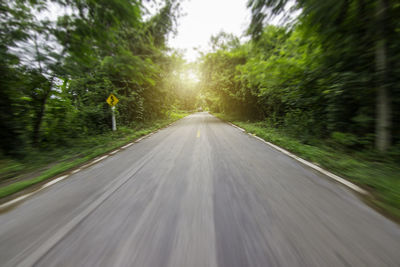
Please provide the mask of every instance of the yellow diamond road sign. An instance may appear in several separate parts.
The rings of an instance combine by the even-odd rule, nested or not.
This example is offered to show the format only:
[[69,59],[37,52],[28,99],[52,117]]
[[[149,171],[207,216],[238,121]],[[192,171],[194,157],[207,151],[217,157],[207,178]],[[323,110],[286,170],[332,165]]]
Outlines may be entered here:
[[114,107],[119,101],[117,97],[113,94],[111,93],[107,99],[106,101],[110,106]]

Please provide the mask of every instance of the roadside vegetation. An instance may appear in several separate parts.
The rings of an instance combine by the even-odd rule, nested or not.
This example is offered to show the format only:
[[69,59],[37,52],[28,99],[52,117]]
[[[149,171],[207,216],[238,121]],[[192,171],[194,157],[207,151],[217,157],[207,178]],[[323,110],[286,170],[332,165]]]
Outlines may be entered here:
[[[375,0],[369,1],[339,1],[333,0],[281,1],[249,0],[248,6],[252,13],[252,20],[248,30],[249,40],[243,42],[236,36],[223,32],[211,38],[212,51],[204,54],[199,63],[201,74],[201,95],[203,103],[212,112],[271,142],[283,147],[304,158],[314,162],[360,185],[373,194],[373,203],[393,217],[400,218],[400,26],[400,4],[392,1]],[[279,26],[268,23],[276,14],[286,19]]]

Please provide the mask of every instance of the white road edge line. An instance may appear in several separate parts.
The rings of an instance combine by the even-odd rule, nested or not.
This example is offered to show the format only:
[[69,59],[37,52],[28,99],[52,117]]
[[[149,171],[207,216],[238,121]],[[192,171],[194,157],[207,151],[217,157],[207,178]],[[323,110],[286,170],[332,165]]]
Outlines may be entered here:
[[[54,184],[68,177],[70,175],[64,175],[49,182],[45,184],[36,190],[34,191],[21,196],[2,204],[0,204],[0,211],[9,207],[19,202],[40,191],[45,188]],[[126,148],[150,136],[159,131],[159,130],[154,131],[156,132],[152,132],[116,150],[108,154],[89,163],[82,166],[82,167],[71,172],[71,174],[74,174],[80,171],[81,169],[89,167],[94,164],[106,158],[110,155],[112,155],[118,152],[122,149]],[[172,125],[177,122],[174,122],[165,127],[168,127]]]
[[82,169],[79,168],[71,172],[71,174],[74,174],[80,171]]
[[126,145],[121,147],[123,149],[124,149],[134,144],[132,143],[130,143]]
[[91,162],[90,165],[94,164],[108,157],[108,155],[104,155],[106,156],[103,156]]
[[120,151],[120,149],[118,149],[114,151],[110,153],[108,154],[111,155],[112,155]]
[[[70,175],[64,175],[49,182],[41,186],[41,187],[34,191],[21,196],[7,202],[0,205],[0,211],[9,207],[27,198],[32,195],[37,193],[42,190],[68,177]],[[78,172],[83,168],[89,167],[94,164],[106,158],[110,155],[114,154],[120,151],[122,149],[117,149],[109,154],[99,158],[71,172],[71,174],[74,174]],[[146,135],[135,141],[136,142],[143,139],[147,137],[149,135]],[[131,143],[127,145],[121,148],[125,148],[130,146],[134,143]]]
[[0,205],[0,211],[9,207],[17,203],[42,190],[62,180],[63,180],[70,176],[68,175],[64,175],[49,182],[41,186],[41,187],[34,191],[16,198],[8,202],[4,203]]
[[[29,193],[14,199],[1,205],[0,206],[0,210],[5,209],[17,203],[30,196],[34,194],[36,192],[32,192],[30,193]],[[41,189],[37,190],[38,191]]]
[[[248,135],[253,137],[272,147],[277,150],[286,155],[292,158],[313,169],[323,174],[340,183],[361,194],[365,195],[369,195],[369,193],[363,189],[356,185],[339,176],[332,173],[312,163],[297,156],[286,150],[259,137],[252,133],[247,133]],[[245,130],[231,123],[229,124],[233,126],[244,132],[245,132]]]
[[233,124],[229,122],[230,125],[238,129],[243,132],[245,132],[245,130],[244,129]]
[[52,185],[62,180],[66,179],[69,175],[66,175],[62,176],[51,181],[43,185],[40,189],[43,189]]
[[35,251],[26,257],[20,262],[15,266],[34,266],[37,262],[39,260],[66,235],[72,230],[84,219],[89,215],[98,207],[110,196],[131,178],[136,173],[144,166],[147,160],[142,160],[137,167],[121,174],[116,178],[116,182],[108,186],[103,194],[88,205],[84,210],[71,220],[67,223],[58,229],[56,233],[44,242],[38,246],[37,246]]
[[[41,187],[34,191],[19,197],[7,202],[0,205],[0,211],[9,207],[19,202],[32,195],[37,193],[42,190],[70,176],[68,175],[64,175],[62,176],[57,178],[41,186]],[[78,169],[71,172],[71,174],[75,174],[83,168],[89,167],[90,166],[108,157],[108,155],[105,155],[85,165]]]

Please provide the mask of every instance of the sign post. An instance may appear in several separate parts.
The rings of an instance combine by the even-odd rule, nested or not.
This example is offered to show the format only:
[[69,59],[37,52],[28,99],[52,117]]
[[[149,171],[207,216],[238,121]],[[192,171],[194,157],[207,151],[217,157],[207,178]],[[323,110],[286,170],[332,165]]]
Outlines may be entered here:
[[115,106],[113,106],[112,108],[111,106],[112,112],[112,130],[115,131],[116,131],[116,126],[115,111]]
[[119,101],[117,97],[113,94],[111,93],[107,99],[106,100],[107,103],[111,106],[112,114],[112,130],[115,131],[116,131],[116,126],[115,111],[115,107],[116,105]]

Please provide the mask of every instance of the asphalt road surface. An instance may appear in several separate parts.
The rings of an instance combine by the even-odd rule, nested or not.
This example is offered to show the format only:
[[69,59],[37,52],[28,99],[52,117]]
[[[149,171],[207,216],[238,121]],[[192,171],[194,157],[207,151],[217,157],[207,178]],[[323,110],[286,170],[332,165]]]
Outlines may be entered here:
[[187,117],[149,137],[31,196],[11,210],[0,215],[0,266],[178,266],[227,266],[400,266],[400,229],[398,225],[388,220],[366,205],[350,190],[250,136],[206,113],[197,113]]

